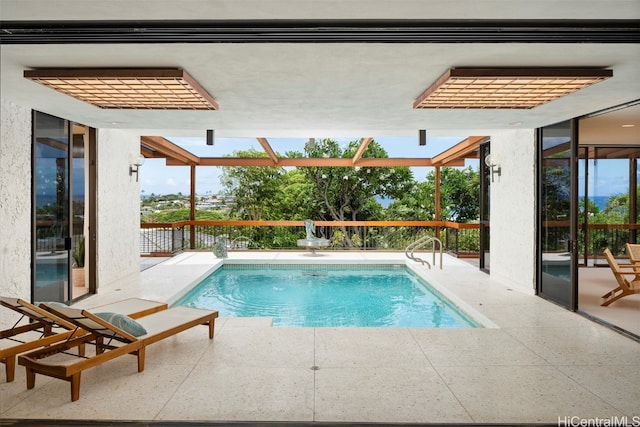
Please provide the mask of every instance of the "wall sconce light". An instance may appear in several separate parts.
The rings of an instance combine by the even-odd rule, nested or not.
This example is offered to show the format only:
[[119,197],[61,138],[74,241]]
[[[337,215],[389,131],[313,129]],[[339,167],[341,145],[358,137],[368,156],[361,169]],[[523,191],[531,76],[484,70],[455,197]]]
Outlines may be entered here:
[[426,130],[419,130],[419,145],[422,146],[426,146]]
[[132,176],[135,172],[136,176],[136,182],[138,182],[138,177],[139,167],[143,165],[146,159],[142,156],[140,156],[136,163],[132,163],[129,168],[129,175]]
[[485,165],[491,169],[491,181],[494,182],[494,175],[496,175],[497,174],[500,178],[501,174],[501,166],[499,165],[497,160],[490,154],[489,154],[484,158]]
[[214,130],[207,130],[206,133],[206,144],[210,146],[213,146],[215,137]]

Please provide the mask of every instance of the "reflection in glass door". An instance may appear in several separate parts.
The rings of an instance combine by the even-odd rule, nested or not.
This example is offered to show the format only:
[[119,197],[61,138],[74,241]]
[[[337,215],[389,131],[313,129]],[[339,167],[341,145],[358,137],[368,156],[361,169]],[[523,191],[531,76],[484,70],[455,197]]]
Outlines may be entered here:
[[541,129],[538,136],[540,150],[539,179],[540,208],[539,213],[538,288],[540,295],[572,310],[576,310],[576,299],[574,282],[577,272],[575,260],[577,256],[577,222],[573,213],[577,204],[577,192],[574,183],[577,179],[576,168],[571,166],[576,156],[576,142],[573,133],[574,125],[569,121]]
[[88,291],[85,285],[88,274],[85,268],[87,257],[85,251],[86,220],[89,216],[86,207],[86,184],[85,149],[87,145],[88,127],[73,124],[66,120],[35,111],[33,117],[34,140],[33,147],[33,204],[34,208],[33,221],[33,286],[32,297],[34,301],[69,301]]
[[72,278],[73,289],[72,298],[76,298],[82,294],[86,293],[87,273],[86,263],[87,259],[86,252],[88,246],[85,241],[85,236],[88,235],[87,224],[86,218],[88,218],[87,203],[85,203],[86,185],[85,149],[88,139],[88,128],[74,123],[71,125],[72,133],[72,145],[71,156],[72,160],[71,177],[71,189],[70,194],[72,195],[71,214],[71,230]]
[[68,160],[69,144],[68,123],[64,120],[36,112],[33,117],[34,139],[34,186],[33,190],[35,214],[34,223],[35,248],[34,255],[35,260],[33,271],[34,279],[33,300],[38,301],[67,301],[69,297],[69,267],[70,245],[68,225],[69,221],[69,167]]
[[580,147],[580,152],[579,170],[580,174],[579,187],[579,195],[580,249],[583,255],[579,261],[580,265],[589,266],[608,266],[602,255],[605,248],[609,248],[615,256],[625,254],[625,243],[635,241],[633,235],[635,231],[631,226],[633,222],[631,213],[635,211],[631,203],[634,197],[630,197],[635,185],[632,185],[630,170],[635,172],[629,158],[613,158],[621,154],[627,155],[632,150],[624,150],[614,147]]
[[479,165],[480,173],[480,202],[479,206],[480,210],[479,228],[480,234],[480,250],[479,267],[481,271],[490,272],[490,182],[491,170],[485,163],[484,159],[490,154],[490,142],[486,142],[480,145],[480,161]]

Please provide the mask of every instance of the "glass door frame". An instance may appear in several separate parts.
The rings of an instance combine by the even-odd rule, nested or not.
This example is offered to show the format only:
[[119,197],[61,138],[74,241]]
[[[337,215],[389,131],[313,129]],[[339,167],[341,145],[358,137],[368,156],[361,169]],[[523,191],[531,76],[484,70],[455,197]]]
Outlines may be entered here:
[[570,127],[569,156],[569,198],[570,202],[567,214],[569,218],[569,236],[566,249],[569,254],[569,283],[565,295],[553,295],[545,291],[543,272],[543,232],[545,228],[543,222],[544,215],[543,184],[544,159],[543,146],[544,128],[536,128],[537,164],[537,195],[538,205],[536,211],[537,234],[536,261],[536,294],[563,306],[572,311],[577,311],[578,307],[578,187],[578,144],[579,140],[578,129],[578,119],[576,118],[567,121]]
[[480,144],[479,151],[480,160],[479,164],[480,182],[479,220],[479,269],[486,273],[490,273],[490,179],[490,168],[486,166],[484,159],[490,152],[490,140]]
[[[34,110],[32,114],[32,188],[31,192],[32,200],[31,218],[32,232],[31,257],[31,300],[48,300],[64,302],[69,300],[72,293],[71,274],[71,239],[69,235],[70,186],[69,159],[70,150],[69,121]],[[55,172],[51,173],[51,162],[47,162],[47,145],[51,145],[51,149],[59,151],[58,157],[55,158]],[[39,197],[51,197],[55,195],[55,202],[46,204],[51,207],[44,212],[39,212]],[[50,144],[38,142],[41,137]],[[38,279],[42,274],[46,275],[46,280]],[[39,282],[48,282],[42,286],[38,286]],[[50,249],[48,256],[42,254]],[[50,131],[41,131],[49,126]],[[51,181],[55,187],[51,192]],[[55,213],[48,213],[52,208]]]
[[[31,217],[32,230],[31,249],[31,300],[42,300],[43,295],[47,300],[70,302],[96,292],[96,226],[97,222],[96,177],[96,129],[69,120],[32,110],[32,183],[31,196],[32,200]],[[54,249],[62,257],[57,265],[66,271],[65,277],[58,278],[62,283],[55,287],[55,295],[39,294],[37,286],[38,269],[44,267],[38,260],[39,240],[38,217],[38,186],[43,184],[38,176],[38,170],[47,164],[39,163],[38,138],[48,138],[47,132],[39,128],[40,122],[46,122],[45,116],[49,117],[52,122],[59,121],[65,141],[59,140],[58,148],[64,147],[66,157],[62,157],[57,161],[64,164],[64,171],[56,171],[56,176],[61,172],[64,176],[64,190],[62,206],[66,213],[62,218],[62,233],[58,236],[53,236],[54,241],[61,239],[65,243],[63,247],[54,242]],[[83,204],[86,204],[82,237],[85,246],[84,255],[85,265],[87,269],[88,291],[74,298],[72,266],[73,260],[72,253],[74,249],[73,239],[74,231],[74,201],[73,166],[74,160],[81,157],[74,157],[74,136],[73,131],[75,125],[85,128],[82,146],[78,148],[82,151],[83,167],[77,170],[84,171],[84,178]]]

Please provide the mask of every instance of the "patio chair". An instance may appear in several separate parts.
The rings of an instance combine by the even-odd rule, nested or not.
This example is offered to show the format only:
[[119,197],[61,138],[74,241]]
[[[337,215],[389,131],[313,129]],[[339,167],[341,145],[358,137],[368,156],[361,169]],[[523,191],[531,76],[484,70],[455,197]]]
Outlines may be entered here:
[[[73,335],[77,336],[86,332],[79,329],[73,324],[40,307],[18,298],[0,297],[0,304],[22,315],[11,328],[0,331],[0,362],[5,364],[6,383],[14,381],[17,355],[38,348],[48,346],[55,343],[69,339]],[[136,298],[130,298],[98,307],[99,311],[112,312],[128,315],[133,318],[137,318],[168,308],[166,303]],[[79,347],[80,354],[83,354],[84,347]],[[23,323],[26,319],[30,323]]]
[[[14,381],[17,355],[37,348],[47,346],[66,339],[81,331],[75,331],[74,325],[38,307],[18,298],[0,297],[0,305],[13,310],[21,315],[11,328],[0,331],[0,362],[5,364],[6,383]],[[29,323],[23,323],[26,319]]]
[[640,264],[640,244],[634,244],[626,243],[626,247],[628,256],[632,264]]
[[[626,296],[640,293],[640,279],[638,275],[640,275],[640,265],[619,265],[610,250],[607,247],[604,251],[604,255],[618,283],[618,287],[608,292],[601,297],[606,299],[600,306],[607,306],[616,301]],[[633,279],[630,281],[624,277],[626,275],[634,275]]]
[[[89,333],[61,343],[20,355],[17,362],[26,368],[27,388],[32,389],[35,385],[35,377],[37,373],[71,382],[71,400],[76,401],[79,397],[81,375],[82,371],[102,364],[125,354],[137,355],[138,372],[144,371],[145,353],[147,346],[198,325],[208,325],[210,340],[214,335],[214,324],[219,312],[180,306],[167,309],[134,320],[129,317],[108,313],[101,313],[71,308],[57,307],[41,304],[42,307]],[[88,357],[78,357],[68,350],[85,344],[95,344],[95,354]]]

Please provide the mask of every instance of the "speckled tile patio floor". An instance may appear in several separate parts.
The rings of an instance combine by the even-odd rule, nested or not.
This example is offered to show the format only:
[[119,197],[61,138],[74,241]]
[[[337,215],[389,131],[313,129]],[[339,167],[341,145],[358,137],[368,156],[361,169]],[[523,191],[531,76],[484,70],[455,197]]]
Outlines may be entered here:
[[[218,318],[214,341],[207,340],[206,328],[195,328],[147,348],[145,370],[138,374],[134,357],[124,356],[83,373],[80,400],[71,403],[68,382],[37,376],[36,387],[27,391],[24,370],[19,366],[15,382],[0,384],[0,419],[191,421],[261,421],[421,423],[557,423],[562,420],[619,419],[640,423],[640,343],[535,296],[516,291],[465,263],[445,255],[444,268],[425,271],[428,280],[447,292],[460,306],[476,314],[488,327],[473,329],[364,328],[296,328],[270,327],[270,319]],[[119,282],[76,305],[90,307],[133,296],[173,302],[221,262],[210,253],[184,253],[145,270],[137,277]],[[368,262],[406,262],[402,253],[326,252],[314,258],[303,252],[232,252],[229,259],[235,262]]]

